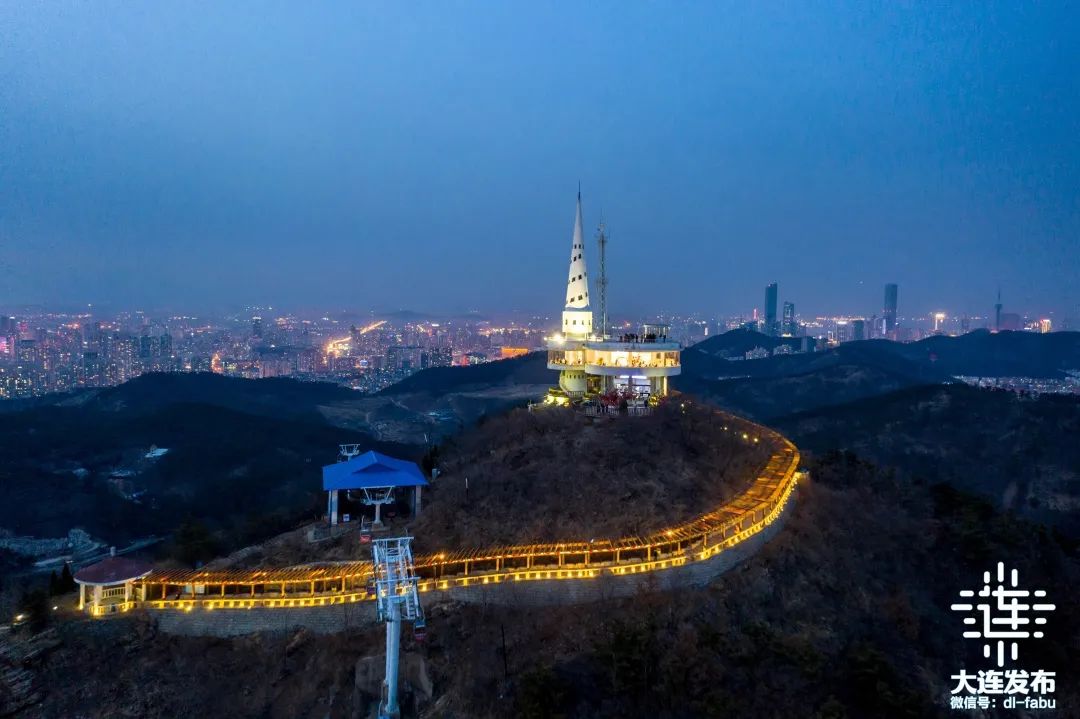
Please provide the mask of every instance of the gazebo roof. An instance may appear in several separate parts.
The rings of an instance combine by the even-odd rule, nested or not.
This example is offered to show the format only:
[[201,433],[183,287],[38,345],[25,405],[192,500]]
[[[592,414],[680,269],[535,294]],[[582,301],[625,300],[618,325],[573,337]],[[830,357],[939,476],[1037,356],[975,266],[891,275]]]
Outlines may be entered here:
[[390,457],[374,451],[369,451],[347,461],[323,466],[323,489],[328,490],[426,486],[428,483],[420,469],[415,463]]
[[74,576],[75,581],[81,584],[97,585],[118,584],[123,582],[140,578],[149,574],[153,568],[150,563],[134,559],[115,556],[111,556],[101,561],[78,570]]

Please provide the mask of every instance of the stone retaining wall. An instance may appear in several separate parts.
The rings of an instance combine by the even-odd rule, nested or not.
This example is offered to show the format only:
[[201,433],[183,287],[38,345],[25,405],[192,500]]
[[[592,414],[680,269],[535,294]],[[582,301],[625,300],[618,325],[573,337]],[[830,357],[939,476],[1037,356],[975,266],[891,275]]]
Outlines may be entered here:
[[592,579],[571,579],[537,580],[483,585],[477,584],[445,590],[435,590],[421,594],[421,601],[428,604],[449,600],[480,604],[520,606],[533,607],[578,604],[631,596],[644,589],[666,591],[681,588],[704,586],[754,554],[780,530],[790,511],[795,498],[794,493],[777,519],[751,537],[705,560],[691,562],[682,566],[638,574],[616,576],[608,573]]
[[151,611],[150,616],[157,620],[159,629],[165,633],[193,636],[206,636],[227,637],[264,632],[287,632],[302,628],[321,634],[333,634],[347,629],[369,626],[376,622],[376,608],[373,600],[324,606],[285,608],[220,609],[212,610],[197,608],[190,611],[172,609]]

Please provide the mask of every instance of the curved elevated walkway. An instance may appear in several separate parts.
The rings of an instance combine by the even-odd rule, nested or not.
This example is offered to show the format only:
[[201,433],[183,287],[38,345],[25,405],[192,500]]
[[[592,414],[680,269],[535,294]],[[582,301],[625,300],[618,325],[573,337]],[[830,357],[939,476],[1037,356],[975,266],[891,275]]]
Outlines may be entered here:
[[[685,523],[649,535],[586,542],[578,541],[482,548],[416,557],[419,591],[457,600],[527,605],[576,602],[632,593],[645,580],[659,587],[705,583],[754,551],[774,533],[797,484],[800,456],[796,447],[778,432],[721,411],[729,431],[741,436],[747,443],[762,443],[771,448],[772,456],[748,489],[736,498]],[[119,612],[142,607],[169,617],[173,630],[188,633],[232,634],[301,625],[325,631],[375,619],[367,588],[371,572],[370,561],[305,565],[277,569],[206,571],[202,570],[156,571],[137,582],[133,599],[119,607]],[[229,610],[247,610],[248,617],[225,620]],[[206,625],[211,611],[220,631]]]

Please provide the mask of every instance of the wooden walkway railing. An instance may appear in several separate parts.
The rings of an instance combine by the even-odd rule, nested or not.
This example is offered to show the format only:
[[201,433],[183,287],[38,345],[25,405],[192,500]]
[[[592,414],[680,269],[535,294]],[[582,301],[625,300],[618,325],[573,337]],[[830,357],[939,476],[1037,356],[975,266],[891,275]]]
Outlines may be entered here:
[[[748,489],[730,501],[687,522],[644,536],[469,549],[418,556],[415,564],[421,593],[487,584],[549,580],[591,580],[603,575],[622,576],[668,569],[711,558],[759,533],[780,516],[796,485],[800,458],[797,448],[778,432],[724,412],[725,429],[752,444],[762,444],[773,450],[769,460]],[[309,607],[366,601],[371,568],[370,561],[313,564],[261,570],[157,570],[135,584],[134,598],[123,610],[140,606],[152,609],[244,609],[258,607]]]

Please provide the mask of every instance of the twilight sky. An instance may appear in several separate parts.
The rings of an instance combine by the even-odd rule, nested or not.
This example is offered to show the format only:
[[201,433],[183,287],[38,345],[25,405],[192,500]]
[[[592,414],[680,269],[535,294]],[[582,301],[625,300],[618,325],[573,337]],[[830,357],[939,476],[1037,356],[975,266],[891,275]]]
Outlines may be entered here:
[[884,282],[899,282],[901,315],[935,310],[987,314],[1000,283],[1007,309],[1080,316],[1080,11],[1076,3],[643,3],[280,3],[108,2],[0,3],[0,303],[99,304],[200,310],[242,304],[428,310],[560,310],[569,256],[575,191],[582,182],[591,274],[597,275],[593,232],[602,212],[609,228],[610,303],[616,311],[738,312],[761,306],[768,281],[803,312],[880,312]]

